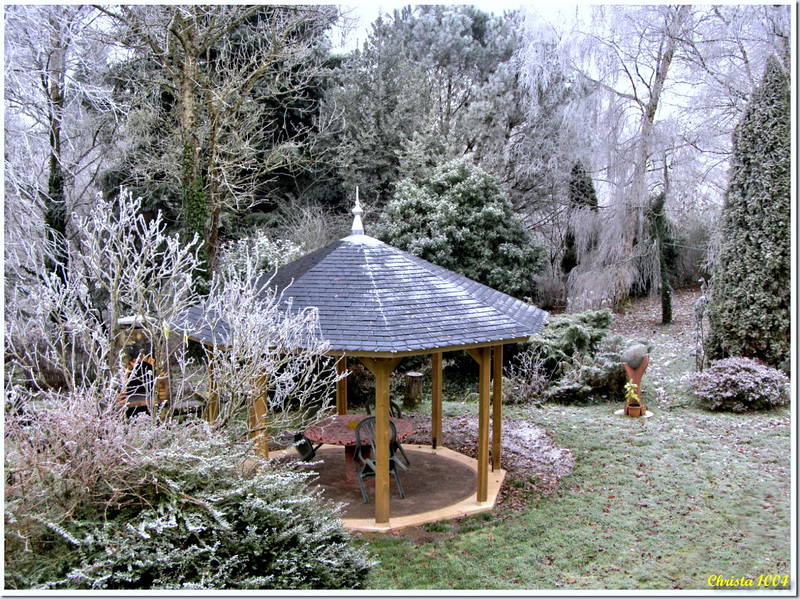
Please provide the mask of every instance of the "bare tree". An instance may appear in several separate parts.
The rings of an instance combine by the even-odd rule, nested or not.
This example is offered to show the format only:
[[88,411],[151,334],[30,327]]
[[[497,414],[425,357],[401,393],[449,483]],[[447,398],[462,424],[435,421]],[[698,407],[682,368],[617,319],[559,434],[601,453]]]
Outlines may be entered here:
[[[132,339],[133,327],[144,330],[155,377],[168,378],[171,404],[178,404],[203,386],[195,382],[210,377],[209,400],[221,409],[214,414],[217,427],[236,427],[244,421],[240,418],[260,399],[268,413],[269,432],[297,431],[330,411],[337,375],[333,358],[326,356],[329,348],[321,336],[316,310],[288,311],[260,276],[257,256],[243,256],[216,273],[208,297],[198,297],[190,275],[200,262],[195,248],[184,245],[177,235],[168,235],[161,214],[149,221],[141,215],[142,200],[124,190],[113,204],[99,196],[89,216],[71,215],[80,234],[71,244],[66,281],[47,269],[47,247],[31,245],[27,271],[20,273],[6,306],[6,385],[17,399],[76,394],[108,401],[121,392],[125,374],[120,352]],[[187,314],[201,315],[192,325],[229,334],[206,346],[207,364],[198,364],[189,357],[180,336],[195,332],[185,325]],[[159,415],[158,399],[151,388],[149,400],[150,414]],[[120,317],[135,317],[120,326]]]
[[18,252],[28,251],[29,256],[16,274],[16,283],[6,303],[6,354],[9,380],[23,382],[33,389],[62,388],[69,391],[81,389],[109,390],[120,373],[118,349],[126,345],[131,329],[117,326],[121,317],[134,316],[149,338],[156,374],[169,372],[168,325],[172,318],[196,302],[189,275],[198,262],[196,254],[165,232],[165,225],[159,215],[148,223],[140,213],[141,200],[124,191],[114,205],[98,195],[89,216],[71,215],[78,233],[70,246],[65,277],[49,271],[48,265],[53,247],[26,243]]
[[[288,106],[294,103],[293,110],[301,110],[304,89],[320,72],[319,47],[323,32],[337,16],[335,7],[284,6],[198,5],[190,6],[122,6],[101,9],[119,26],[120,38],[135,60],[154,61],[158,67],[155,83],[173,102],[178,127],[155,132],[163,138],[154,142],[158,163],[138,162],[138,177],[145,179],[157,175],[178,184],[182,194],[184,226],[189,237],[196,234],[201,241],[201,254],[213,268],[219,244],[220,218],[224,210],[238,210],[257,201],[258,184],[281,167],[299,162],[301,137],[289,129]],[[164,108],[151,105],[154,98],[163,103],[161,93],[155,94],[140,81],[132,81],[134,113],[145,118],[162,113]],[[144,130],[148,129],[135,120],[130,126]],[[285,111],[275,110],[275,105],[286,107]]]
[[[617,6],[577,10],[568,28],[556,33],[561,68],[570,73],[571,84],[586,92],[571,97],[568,109],[586,133],[584,147],[590,149],[585,160],[595,180],[602,210],[589,217],[599,222],[574,225],[594,237],[599,227],[603,232],[599,244],[577,243],[586,254],[570,275],[568,286],[574,309],[595,306],[604,301],[622,303],[634,289],[656,291],[662,283],[655,244],[647,230],[644,214],[651,198],[664,189],[661,173],[669,172],[670,187],[666,208],[668,214],[687,208],[700,211],[719,207],[725,187],[725,170],[730,154],[730,133],[752,87],[750,71],[758,73],[771,50],[784,51],[788,33],[788,7],[699,7],[662,5],[637,7]],[[527,72],[547,74],[529,51]],[[535,76],[526,80],[532,91],[543,79]]]
[[[70,213],[88,197],[93,197],[99,173],[108,166],[117,116],[110,102],[110,91],[96,75],[107,61],[107,49],[98,42],[96,22],[99,13],[90,7],[71,5],[58,6],[8,6],[5,10],[5,132],[6,229],[7,239],[35,240],[45,236],[54,249],[49,258],[51,270],[57,271],[62,279],[66,277]],[[15,259],[7,254],[12,263]]]
[[[245,411],[254,411],[250,421],[250,436],[272,437],[285,431],[300,431],[311,423],[330,414],[334,405],[333,396],[336,381],[340,378],[335,369],[335,358],[327,356],[330,346],[322,337],[316,309],[293,310],[282,305],[284,300],[269,287],[269,278],[261,276],[256,261],[245,261],[250,266],[242,271],[233,265],[216,273],[208,296],[202,299],[193,312],[175,320],[175,326],[189,336],[203,333],[209,380],[208,398],[212,417],[219,426],[235,425]],[[264,415],[254,416],[261,409]]]

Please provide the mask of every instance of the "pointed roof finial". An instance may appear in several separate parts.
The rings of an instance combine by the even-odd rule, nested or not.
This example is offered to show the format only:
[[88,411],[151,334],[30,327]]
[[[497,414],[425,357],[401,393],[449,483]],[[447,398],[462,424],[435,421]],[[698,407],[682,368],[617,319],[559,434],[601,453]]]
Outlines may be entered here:
[[354,219],[351,231],[351,235],[364,235],[364,231],[363,224],[361,218],[361,214],[363,214],[363,210],[359,203],[359,199],[358,186],[356,186],[356,195],[355,206],[351,211],[354,215]]

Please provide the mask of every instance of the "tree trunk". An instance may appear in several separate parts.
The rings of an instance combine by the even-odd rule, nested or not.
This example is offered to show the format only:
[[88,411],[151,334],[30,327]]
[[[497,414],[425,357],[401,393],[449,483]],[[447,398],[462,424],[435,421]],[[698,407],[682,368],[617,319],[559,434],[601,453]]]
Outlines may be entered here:
[[408,372],[406,376],[404,398],[403,407],[410,410],[416,407],[420,402],[422,390],[422,381],[423,377],[422,373],[414,372]]
[[66,205],[65,179],[62,158],[61,141],[64,104],[64,90],[67,46],[69,42],[62,37],[63,24],[59,15],[51,13],[49,20],[51,31],[51,43],[47,66],[42,83],[48,98],[49,152],[49,167],[47,197],[44,202],[46,208],[44,217],[48,238],[53,247],[52,259],[48,260],[50,270],[56,272],[63,283],[67,280],[68,256],[66,236],[68,213]]
[[197,247],[203,266],[194,273],[194,281],[209,278],[206,240],[207,234],[208,207],[200,165],[201,151],[197,134],[196,109],[196,89],[198,77],[198,57],[195,53],[196,47],[196,33],[193,23],[185,23],[178,12],[175,21],[174,31],[183,43],[184,56],[179,78],[179,93],[181,105],[180,120],[183,143],[182,186],[185,237],[187,244],[197,235]]
[[[630,196],[625,206],[625,224],[623,242],[623,258],[631,258],[637,240],[642,240],[643,212],[648,203],[646,175],[648,162],[651,155],[651,141],[654,130],[654,123],[662,92],[677,45],[680,30],[691,9],[690,5],[682,5],[673,14],[670,10],[672,17],[665,25],[663,36],[663,50],[657,58],[656,72],[647,103],[642,106],[643,111]],[[627,267],[619,269],[616,303],[623,302],[628,298],[630,291],[630,269],[634,268],[630,262]]]

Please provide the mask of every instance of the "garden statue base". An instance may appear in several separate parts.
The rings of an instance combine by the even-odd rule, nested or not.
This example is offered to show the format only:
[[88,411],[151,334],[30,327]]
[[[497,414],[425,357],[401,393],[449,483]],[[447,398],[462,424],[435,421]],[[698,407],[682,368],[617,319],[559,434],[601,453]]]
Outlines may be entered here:
[[[649,363],[649,353],[642,356],[637,356],[629,362],[622,362],[630,383],[634,385],[637,398],[640,402],[627,402],[624,409],[624,414],[631,417],[640,417],[646,414],[646,407],[640,403],[641,397],[641,381],[644,373]],[[633,346],[630,350],[639,350],[645,348],[643,345]]]

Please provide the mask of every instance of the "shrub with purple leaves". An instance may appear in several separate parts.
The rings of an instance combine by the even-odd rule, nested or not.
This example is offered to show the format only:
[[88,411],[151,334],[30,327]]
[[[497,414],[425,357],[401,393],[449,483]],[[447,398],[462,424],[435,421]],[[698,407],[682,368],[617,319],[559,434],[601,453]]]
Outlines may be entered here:
[[686,378],[690,392],[697,398],[701,406],[709,410],[743,412],[750,410],[761,410],[787,404],[789,400],[789,380],[782,372],[752,359],[740,357],[733,357],[711,362],[711,367],[700,373],[693,373]]

